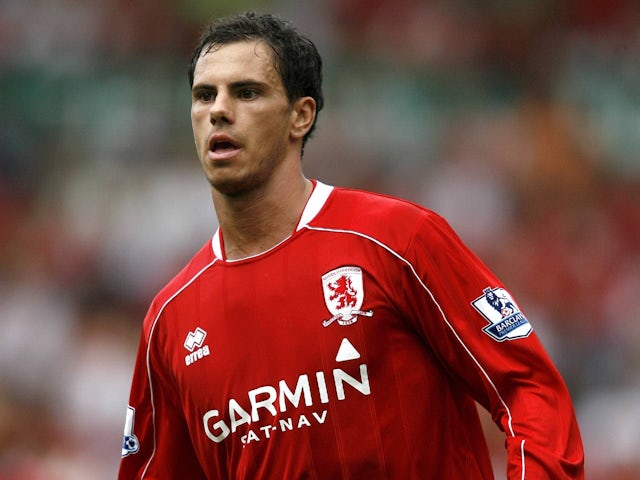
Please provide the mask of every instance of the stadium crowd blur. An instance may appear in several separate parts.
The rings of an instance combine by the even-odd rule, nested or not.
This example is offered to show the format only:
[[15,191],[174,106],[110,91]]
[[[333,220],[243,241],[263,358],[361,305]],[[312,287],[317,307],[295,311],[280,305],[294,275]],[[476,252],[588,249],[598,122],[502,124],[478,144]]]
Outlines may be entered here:
[[[0,0],[0,480],[98,480],[115,478],[132,367],[142,319],[152,296],[213,232],[217,222],[192,143],[186,65],[202,24],[212,16],[253,8],[284,14],[315,40],[326,62],[326,106],[304,158],[306,174],[337,185],[371,189],[408,198],[440,212],[511,289],[553,357],[572,391],[585,443],[588,479],[640,479],[640,102],[640,3],[635,0],[318,0],[314,1],[112,0]],[[499,480],[503,474],[503,437],[494,426],[486,424]]]

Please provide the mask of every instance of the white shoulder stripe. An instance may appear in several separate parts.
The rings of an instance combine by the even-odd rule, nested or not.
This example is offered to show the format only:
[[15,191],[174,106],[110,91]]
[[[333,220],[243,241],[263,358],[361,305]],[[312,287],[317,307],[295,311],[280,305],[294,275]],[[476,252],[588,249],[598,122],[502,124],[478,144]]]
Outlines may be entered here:
[[[493,381],[483,366],[470,350],[448,319],[445,313],[431,291],[424,283],[411,263],[390,247],[376,239],[360,232],[348,230],[326,228],[309,226],[305,227],[310,230],[349,234],[354,235],[370,240],[386,250],[408,266],[416,279],[421,286],[427,293],[437,308],[442,319],[466,352],[479,369],[490,385],[507,413],[508,419],[509,434],[513,437],[516,437],[512,426],[512,416],[509,408]],[[523,465],[524,463],[524,451],[523,453]]]
[[150,347],[157,323],[167,305],[199,277],[204,272],[216,263],[220,258],[215,258],[210,263],[206,265],[199,271],[181,287],[169,298],[165,302],[159,310],[154,320],[150,330],[147,343],[146,360],[147,374],[149,387],[150,399],[152,411],[153,437],[153,450],[140,478],[142,480],[144,479],[148,469],[155,455],[157,449],[156,428],[156,415],[154,393],[151,372]]
[[524,447],[525,445],[525,441],[524,438],[521,442],[521,459],[522,457],[521,464],[521,480],[525,480],[526,475],[525,460],[525,451]]

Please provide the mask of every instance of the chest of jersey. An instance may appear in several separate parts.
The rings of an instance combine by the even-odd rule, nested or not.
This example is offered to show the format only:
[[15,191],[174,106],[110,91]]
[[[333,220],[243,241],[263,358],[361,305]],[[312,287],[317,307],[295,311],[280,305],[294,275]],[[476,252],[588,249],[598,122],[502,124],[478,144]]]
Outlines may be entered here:
[[422,339],[407,320],[411,313],[403,309],[404,282],[401,265],[392,254],[358,238],[310,234],[257,259],[214,265],[168,306],[164,325],[167,330],[167,354],[189,424],[195,426],[195,443],[207,451],[224,449],[237,458],[277,443],[278,448],[301,441],[319,445],[321,450],[340,443],[339,437],[360,438],[363,431],[377,431],[378,438],[369,448],[361,448],[362,457],[381,455],[384,431],[400,423],[397,409],[419,401],[424,405],[423,391],[442,392],[443,379]]

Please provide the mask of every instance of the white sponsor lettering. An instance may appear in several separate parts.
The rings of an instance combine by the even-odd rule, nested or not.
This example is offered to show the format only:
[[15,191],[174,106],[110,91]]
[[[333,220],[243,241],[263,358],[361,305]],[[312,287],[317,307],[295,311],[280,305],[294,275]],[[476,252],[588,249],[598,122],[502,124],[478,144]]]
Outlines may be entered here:
[[[211,419],[217,418],[219,414],[218,410],[208,410],[203,417],[205,432],[208,437],[215,442],[220,442],[228,436],[230,432],[229,428],[223,420],[219,420],[212,425],[213,429],[212,431],[209,426]],[[218,432],[217,435],[214,431]]]
[[286,399],[296,408],[299,406],[302,395],[304,394],[305,404],[309,406],[312,402],[311,391],[308,375],[305,374],[300,376],[296,385],[295,392],[291,392],[288,386],[284,380],[279,381],[279,407],[281,412],[285,412],[287,410],[287,406]]
[[312,419],[318,424],[322,424],[325,422],[327,415],[327,410],[323,410],[321,413],[313,411],[311,417],[302,414],[297,417],[297,421],[294,425],[294,417],[290,417],[285,419],[280,419],[276,425],[269,425],[260,427],[256,430],[250,429],[247,434],[241,436],[241,441],[243,444],[247,444],[265,439],[270,439],[273,432],[279,431],[283,432],[293,430],[294,428],[298,429],[312,426]]
[[245,411],[238,403],[234,398],[229,401],[229,415],[231,427],[231,431],[234,432],[237,430],[238,426],[251,423],[251,418],[248,412]]
[[[287,412],[288,408],[311,407],[314,403],[314,396],[323,404],[330,402],[330,395],[323,372],[316,372],[313,393],[309,375],[305,374],[300,375],[293,391],[284,380],[279,380],[277,388],[269,385],[259,387],[249,391],[247,397],[250,408],[244,409],[236,399],[229,399],[227,418],[221,418],[219,410],[213,409],[206,412],[203,417],[204,431],[208,438],[217,443],[224,441],[228,436],[236,432],[240,426],[258,423],[269,417],[276,417],[280,414]],[[263,439],[271,438],[272,432],[279,431],[283,432],[310,426],[314,423],[323,424],[327,416],[327,410],[311,412],[311,416],[303,414],[280,418],[272,425],[264,425],[251,429],[240,439],[246,444]],[[334,369],[332,373],[335,390],[331,392],[335,400],[342,401],[347,398],[347,391],[356,391],[363,395],[370,395],[371,391],[366,363],[359,366],[359,379],[338,368]],[[352,387],[347,390],[346,386]]]
[[344,388],[344,383],[349,384],[364,395],[370,395],[370,388],[366,366],[364,364],[360,366],[361,381],[358,381],[340,369],[334,369],[333,373],[334,377],[337,394],[337,398],[340,400],[344,400],[346,396]]
[[[259,421],[260,417],[258,409],[263,408],[268,411],[271,415],[275,416],[278,413],[274,404],[278,396],[275,388],[271,386],[263,386],[248,392],[250,402],[252,409],[251,419],[255,422]],[[262,400],[258,400],[259,396],[267,397]]]

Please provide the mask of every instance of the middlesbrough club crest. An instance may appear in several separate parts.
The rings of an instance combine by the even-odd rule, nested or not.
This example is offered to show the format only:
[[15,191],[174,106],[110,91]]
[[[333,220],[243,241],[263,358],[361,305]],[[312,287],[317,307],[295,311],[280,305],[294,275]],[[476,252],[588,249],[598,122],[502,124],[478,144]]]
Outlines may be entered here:
[[361,309],[364,299],[363,277],[361,268],[354,266],[343,266],[327,273],[322,276],[322,285],[326,307],[333,316],[323,321],[323,326],[327,327],[335,321],[340,325],[350,325],[354,323],[358,320],[358,316],[363,316],[372,317],[373,311],[362,311]]

